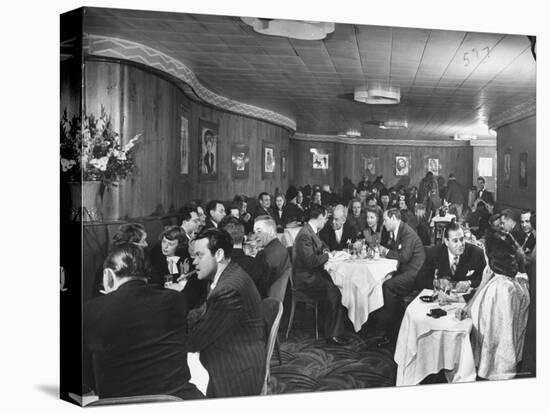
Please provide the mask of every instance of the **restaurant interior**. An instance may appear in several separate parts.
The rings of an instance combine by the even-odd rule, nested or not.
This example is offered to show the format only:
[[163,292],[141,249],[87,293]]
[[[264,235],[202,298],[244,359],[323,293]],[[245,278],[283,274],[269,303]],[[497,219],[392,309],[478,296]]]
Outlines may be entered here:
[[[133,165],[120,174],[85,175],[76,184],[67,176],[75,164],[61,157],[61,249],[62,285],[61,308],[75,311],[61,320],[62,346],[71,356],[82,351],[82,304],[101,296],[105,258],[111,253],[113,239],[123,224],[138,223],[145,229],[148,247],[158,244],[169,227],[182,225],[186,205],[201,206],[208,217],[207,202],[219,199],[228,214],[255,216],[265,192],[270,196],[270,208],[275,212],[278,195],[288,204],[295,190],[303,196],[304,217],[277,224],[277,236],[295,264],[293,245],[313,210],[318,189],[331,224],[341,204],[350,223],[354,198],[366,205],[374,184],[377,204],[385,194],[417,233],[418,211],[427,222],[422,254],[447,243],[446,225],[458,222],[468,242],[485,251],[486,232],[479,223],[469,219],[480,207],[480,180],[493,198],[486,219],[512,217],[520,228],[522,213],[530,211],[533,230],[536,207],[536,37],[531,33],[513,34],[232,16],[87,7],[61,14],[60,112],[62,132],[99,122],[116,137]],[[282,394],[460,382],[483,381],[473,340],[471,319],[456,320],[457,303],[439,304],[447,312],[443,318],[425,316],[438,303],[422,303],[433,283],[417,285],[402,301],[403,315],[395,340],[380,344],[382,333],[374,315],[383,305],[382,282],[402,265],[403,259],[389,260],[366,242],[349,243],[339,252],[331,252],[325,269],[340,292],[344,313],[343,344],[326,342],[320,302],[301,294],[291,271],[279,297],[282,308],[273,340],[268,342],[267,379],[261,394]],[[533,251],[529,257],[526,323],[521,332],[521,353],[514,374],[505,378],[536,377],[536,268]],[[62,360],[61,397],[83,404],[97,399],[93,384],[86,383],[86,366],[71,366],[68,358]],[[208,382],[208,377],[197,359],[189,358],[191,381]],[[253,221],[246,228],[245,253],[256,256]],[[461,202],[450,200],[450,181],[460,183]],[[453,323],[452,328],[438,328],[418,321],[418,314],[433,324]],[[438,361],[421,361],[422,346],[427,354],[440,353]],[[388,207],[383,204],[378,221],[384,232]],[[413,186],[419,194],[410,199]],[[407,204],[399,206],[400,194]],[[101,170],[101,159],[93,167]]]

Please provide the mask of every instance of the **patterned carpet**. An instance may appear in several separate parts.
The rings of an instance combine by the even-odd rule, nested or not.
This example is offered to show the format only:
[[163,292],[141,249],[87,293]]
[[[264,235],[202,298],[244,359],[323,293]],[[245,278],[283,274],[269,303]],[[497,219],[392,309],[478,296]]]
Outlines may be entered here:
[[288,315],[284,314],[279,331],[279,336],[282,365],[280,365],[275,351],[271,363],[271,377],[269,393],[275,394],[354,389],[394,386],[397,366],[393,360],[393,348],[377,348],[376,343],[377,333],[375,329],[369,327],[367,333],[356,334],[350,325],[346,324],[346,332],[343,336],[350,341],[346,346],[328,345],[321,336],[316,340],[314,336],[314,319],[312,310],[298,305],[296,311],[294,323],[288,340],[284,340],[284,335],[288,322]]

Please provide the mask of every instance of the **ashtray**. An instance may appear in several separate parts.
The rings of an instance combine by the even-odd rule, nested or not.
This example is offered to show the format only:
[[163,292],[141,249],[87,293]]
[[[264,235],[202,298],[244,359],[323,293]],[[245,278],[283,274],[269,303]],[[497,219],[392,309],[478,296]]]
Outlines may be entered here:
[[420,300],[424,301],[422,302],[427,302],[429,303],[434,301],[435,299],[435,297],[430,295],[422,295],[424,296],[420,296]]

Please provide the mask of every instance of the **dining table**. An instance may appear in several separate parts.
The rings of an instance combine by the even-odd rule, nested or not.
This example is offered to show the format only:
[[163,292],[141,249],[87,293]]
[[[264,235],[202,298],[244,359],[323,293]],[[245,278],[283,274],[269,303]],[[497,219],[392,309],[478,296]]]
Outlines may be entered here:
[[[473,353],[470,338],[472,327],[472,320],[468,318],[461,320],[455,317],[456,310],[465,306],[464,302],[452,302],[441,306],[437,301],[431,302],[424,302],[421,298],[432,297],[433,291],[425,288],[408,306],[401,324],[395,350],[394,359],[397,364],[397,371],[396,386],[416,385],[429,375],[443,371],[448,382],[470,382],[476,380],[476,372]],[[447,315],[436,318],[427,315],[435,308],[443,309]]]
[[382,286],[385,276],[397,269],[397,260],[384,258],[372,259],[368,259],[352,258],[347,252],[331,252],[329,261],[325,264],[325,268],[331,277],[335,285],[340,289],[342,298],[342,305],[348,309],[348,317],[352,323],[356,332],[360,331],[363,324],[367,322],[370,313],[380,308],[384,305]]

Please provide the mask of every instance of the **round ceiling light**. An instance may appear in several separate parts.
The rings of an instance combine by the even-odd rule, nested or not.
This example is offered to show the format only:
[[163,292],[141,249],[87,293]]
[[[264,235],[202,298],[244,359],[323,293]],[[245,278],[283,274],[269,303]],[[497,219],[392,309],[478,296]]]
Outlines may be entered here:
[[378,86],[360,87],[356,87],[354,93],[354,100],[364,103],[369,104],[400,104],[400,87],[388,87],[377,85]]

